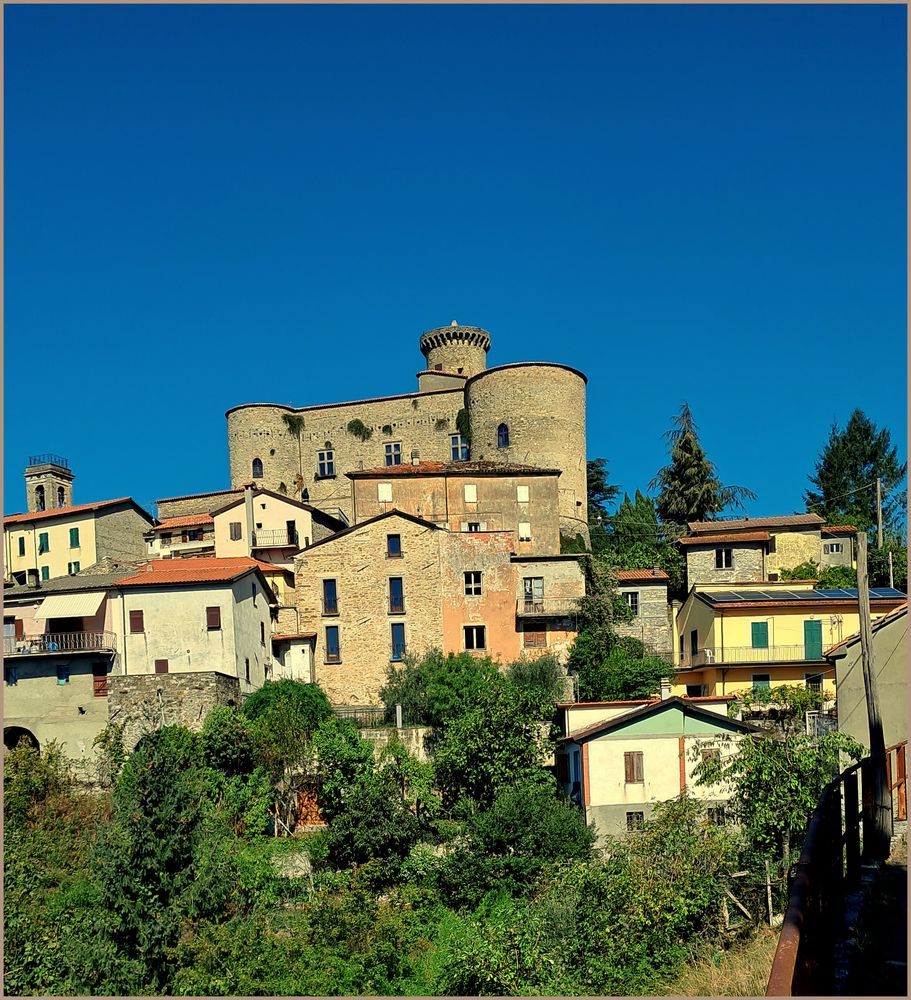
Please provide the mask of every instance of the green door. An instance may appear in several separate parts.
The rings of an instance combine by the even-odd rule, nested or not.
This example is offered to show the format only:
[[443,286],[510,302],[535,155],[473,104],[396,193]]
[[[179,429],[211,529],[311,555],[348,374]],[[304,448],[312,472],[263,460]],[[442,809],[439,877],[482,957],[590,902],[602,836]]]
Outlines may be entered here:
[[805,659],[812,660],[822,659],[822,621],[808,620],[804,622],[804,633]]

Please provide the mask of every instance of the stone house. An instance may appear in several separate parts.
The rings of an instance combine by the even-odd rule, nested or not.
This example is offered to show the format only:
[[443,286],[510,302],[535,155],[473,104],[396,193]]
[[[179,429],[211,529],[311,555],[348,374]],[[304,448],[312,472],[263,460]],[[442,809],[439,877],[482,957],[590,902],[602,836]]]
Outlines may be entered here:
[[[872,655],[880,715],[882,720],[884,740],[887,747],[907,739],[907,682],[908,678],[907,601],[903,601],[890,612],[872,623],[873,648]],[[834,665],[836,676],[838,727],[869,749],[870,740],[864,679],[860,655],[860,636],[858,631],[825,650],[827,663]]]
[[[822,652],[859,629],[857,590],[817,590],[811,581],[777,581],[749,586],[735,585],[694,586],[675,616],[676,647],[674,660],[677,670],[673,693],[728,695],[785,684],[805,686],[823,692],[830,701],[835,699],[835,671]],[[871,608],[874,619],[887,615],[907,599],[899,591],[888,588],[871,589]]]
[[299,554],[295,568],[300,632],[316,633],[314,679],[336,705],[376,705],[390,665],[401,661],[407,650],[419,655],[432,649],[488,655],[504,662],[518,658],[526,650],[564,652],[575,630],[571,611],[584,591],[584,579],[576,556],[525,556],[514,553],[515,535],[508,531],[451,532],[432,522],[392,509],[316,543]]
[[662,700],[636,701],[562,706],[564,734],[555,756],[557,783],[565,795],[584,809],[586,820],[601,838],[640,828],[657,804],[685,793],[705,804],[715,822],[724,822],[724,807],[732,792],[723,784],[705,786],[696,784],[695,770],[706,753],[724,758],[735,753],[739,740],[760,734],[757,728],[728,717],[727,710],[731,698],[698,698],[668,697]]
[[674,641],[671,609],[668,602],[669,575],[660,569],[644,570],[616,570],[616,585],[618,593],[626,602],[633,616],[631,622],[618,622],[615,626],[617,634],[637,639],[643,643],[648,654],[672,657]]
[[587,508],[585,430],[585,376],[575,369],[556,363],[524,362],[486,368],[491,336],[481,328],[454,324],[425,332],[419,342],[427,364],[418,374],[418,391],[359,400],[297,407],[266,403],[245,403],[227,410],[231,484],[235,488],[252,479],[258,485],[303,499],[325,510],[341,509],[350,522],[355,521],[352,496],[344,476],[353,472],[400,465],[415,460],[449,463],[470,460],[559,470],[559,525],[564,534],[587,536]]
[[561,474],[558,469],[538,469],[530,466],[477,461],[443,462],[425,460],[350,472],[346,475],[352,482],[352,505],[354,522],[366,520],[393,509],[404,511],[454,531],[510,531],[512,535],[516,553],[558,554],[560,550],[560,508],[558,480]]
[[179,558],[197,556],[212,556],[216,554],[213,518],[211,514],[204,512],[190,514],[165,518],[155,523],[144,536],[147,544],[147,554],[150,559],[163,558]]
[[[271,620],[275,599],[260,565],[250,559],[218,559],[202,557],[190,560],[154,560],[128,572],[122,568],[106,574],[62,578],[31,587],[8,587],[4,596],[5,746],[13,746],[22,735],[39,745],[52,738],[63,742],[69,756],[86,759],[92,755],[92,741],[108,722],[110,696],[141,689],[155,713],[167,707],[171,720],[197,724],[202,717],[187,717],[184,710],[207,702],[195,689],[211,692],[231,688],[235,702],[263,683],[273,670]],[[197,674],[199,682],[170,682],[170,674]],[[158,680],[144,683],[132,679],[150,676]]]
[[689,523],[689,534],[677,540],[686,553],[688,586],[705,584],[771,582],[777,581],[783,569],[790,569],[808,562],[823,566],[857,566],[854,539],[857,530],[851,526],[825,526],[823,518],[814,513]]

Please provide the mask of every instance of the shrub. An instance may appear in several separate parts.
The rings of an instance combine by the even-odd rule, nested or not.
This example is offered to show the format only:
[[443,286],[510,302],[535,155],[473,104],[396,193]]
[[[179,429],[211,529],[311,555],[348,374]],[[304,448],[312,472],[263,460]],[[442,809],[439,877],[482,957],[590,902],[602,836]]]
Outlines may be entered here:
[[347,425],[347,431],[364,443],[372,437],[372,430],[359,419],[354,417]]
[[255,765],[254,736],[249,722],[242,712],[232,706],[218,706],[208,713],[204,722],[201,734],[202,755],[207,764],[229,776],[250,773]]
[[24,824],[32,810],[44,804],[50,796],[70,790],[75,782],[71,764],[56,741],[48,741],[41,752],[23,738],[16,747],[6,753],[4,760],[4,778],[3,783],[5,823],[12,826]]

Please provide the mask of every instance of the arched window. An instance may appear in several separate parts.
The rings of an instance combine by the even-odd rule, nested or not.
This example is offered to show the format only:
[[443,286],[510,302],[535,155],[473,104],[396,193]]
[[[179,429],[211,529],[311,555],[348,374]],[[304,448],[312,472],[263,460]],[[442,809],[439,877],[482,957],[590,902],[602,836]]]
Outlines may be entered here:
[[257,479],[263,477],[263,466],[262,461],[258,458],[254,458],[252,464],[252,478]]
[[63,487],[59,486],[57,490],[57,507],[65,507],[65,492]]
[[497,447],[500,448],[504,448],[509,446],[509,429],[507,423],[501,423],[498,428],[497,435],[498,440]]
[[35,490],[35,502],[37,511],[43,511],[46,509],[45,494],[45,489],[43,485],[38,485]]

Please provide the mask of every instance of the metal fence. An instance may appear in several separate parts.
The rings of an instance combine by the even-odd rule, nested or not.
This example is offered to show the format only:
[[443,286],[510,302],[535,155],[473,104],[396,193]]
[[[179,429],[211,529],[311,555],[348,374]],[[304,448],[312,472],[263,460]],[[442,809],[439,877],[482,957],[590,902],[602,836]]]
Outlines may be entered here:
[[102,632],[82,632],[48,633],[18,637],[4,636],[4,654],[9,655],[18,655],[48,653],[90,651],[116,651],[116,635],[112,632],[100,631]]

